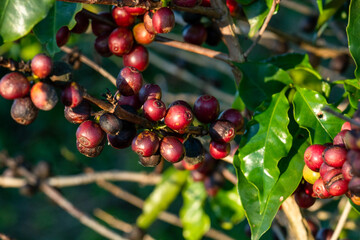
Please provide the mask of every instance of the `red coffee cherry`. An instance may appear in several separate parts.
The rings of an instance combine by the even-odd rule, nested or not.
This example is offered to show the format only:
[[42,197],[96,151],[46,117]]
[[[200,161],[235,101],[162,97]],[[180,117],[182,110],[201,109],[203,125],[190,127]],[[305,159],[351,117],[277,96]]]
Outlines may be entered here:
[[135,109],[139,109],[141,108],[141,104],[139,98],[140,97],[136,94],[134,95],[128,96],[120,95],[120,96],[118,100],[118,104],[122,106],[130,106],[134,108]]
[[129,147],[132,143],[132,141],[136,135],[137,134],[135,126],[132,124],[126,123],[124,120],[123,125],[124,123],[123,128],[117,135],[113,135],[107,134],[107,138],[110,145],[115,148],[118,149],[123,149]]
[[323,160],[330,166],[338,168],[342,167],[342,166],[346,160],[347,151],[344,147],[338,146],[329,146],[331,147],[327,147],[324,151],[324,156]]
[[198,45],[202,45],[202,43],[204,43],[207,37],[207,33],[206,29],[204,25],[200,23],[198,23],[196,24],[188,25],[184,27],[182,34],[184,41],[193,44]]
[[343,130],[337,134],[334,138],[333,143],[333,145],[337,145],[340,146],[345,147],[344,139],[345,135],[349,130]]
[[142,86],[143,82],[143,78],[141,72],[139,72],[136,68],[132,67],[124,67],[119,73],[117,77],[116,84],[117,87],[119,91],[122,95],[129,96],[136,94],[138,94]]
[[94,47],[97,53],[104,57],[109,57],[113,54],[112,53],[109,48],[108,39],[109,39],[109,35],[105,34],[104,35],[98,36],[95,40]]
[[157,136],[154,132],[147,131],[143,131],[137,135],[138,136],[134,138],[132,142],[132,150],[138,154],[145,157],[148,157],[155,154],[158,150],[159,146],[159,140]]
[[342,170],[342,174],[345,180],[349,182],[353,177],[354,176],[351,164],[350,165],[350,161],[346,160],[348,161],[345,161],[341,169]]
[[154,29],[152,20],[153,16],[153,11],[147,11],[144,15],[143,20],[145,29],[151,34],[156,34],[155,29]]
[[228,8],[231,16],[235,16],[237,12],[238,8],[239,10],[238,4],[236,0],[226,0],[226,5]]
[[70,122],[75,124],[79,124],[89,119],[91,115],[91,107],[88,101],[87,100],[83,100],[79,105],[73,108],[65,106],[64,113],[65,118]]
[[34,75],[35,75],[40,78],[45,78],[50,75],[50,74],[52,70],[52,63],[51,58],[43,54],[38,54],[32,59],[31,64],[31,69]]
[[169,108],[176,105],[182,105],[186,107],[190,110],[192,110],[192,106],[191,108],[190,104],[183,100],[177,100],[173,102],[169,105],[168,109]]
[[88,157],[94,158],[95,157],[99,156],[103,149],[105,144],[105,141],[103,141],[98,145],[94,147],[86,147],[80,143],[79,139],[76,140],[76,145],[79,152],[84,155]]
[[209,152],[213,158],[218,159],[224,158],[225,157],[229,155],[230,151],[230,144],[228,143],[222,143],[214,141],[211,141],[210,143]]
[[200,122],[205,123],[209,123],[215,120],[218,116],[220,107],[219,104],[218,100],[214,97],[210,95],[202,95],[195,101],[193,110],[196,117]]
[[180,161],[180,162],[184,168],[185,169],[189,171],[192,171],[197,169],[202,166],[203,162],[200,162],[195,164],[191,164],[184,160]]
[[166,160],[172,163],[175,163],[180,161],[183,157],[185,151],[183,145],[178,138],[171,136],[167,136],[162,139],[162,140],[160,144],[160,152],[162,157]]
[[142,22],[143,23],[139,23],[133,27],[133,35],[137,43],[145,45],[153,42],[155,38],[155,34],[149,32],[145,27],[144,23]]
[[139,92],[139,98],[141,103],[143,104],[146,100],[151,99],[158,99],[160,100],[162,96],[162,94],[160,86],[156,84],[147,84],[143,85]]
[[22,74],[17,72],[12,72],[3,76],[0,81],[0,95],[4,98],[10,100],[16,99],[17,98],[21,98],[26,96],[30,90],[30,84],[26,77]]
[[209,128],[209,132],[210,136],[214,141],[227,143],[233,140],[235,136],[235,131],[234,124],[228,121],[224,120],[217,120],[211,124]]
[[25,97],[23,98],[19,98],[15,99],[12,105],[11,110],[11,117],[18,123],[24,125],[28,125],[33,122],[36,118],[38,113],[38,110],[34,105],[29,97]]
[[344,142],[347,149],[355,150],[359,151],[360,149],[360,130],[351,130],[347,132],[346,131],[344,138]]
[[102,142],[105,135],[104,131],[101,129],[100,125],[92,121],[88,120],[80,124],[76,132],[76,138],[79,143],[83,146],[87,148],[93,148],[97,146]]
[[174,105],[169,108],[166,114],[164,121],[167,126],[173,130],[178,132],[180,133],[184,133],[188,126],[192,123],[193,119],[193,115],[190,109],[182,105]]
[[79,105],[83,99],[83,90],[80,85],[79,85],[75,82],[71,82],[62,92],[61,97],[62,103],[66,106],[73,108]]
[[117,56],[121,56],[130,52],[132,48],[134,42],[132,33],[129,29],[121,27],[119,27],[114,30],[110,35],[108,41],[109,48],[112,53]]
[[350,122],[346,122],[342,125],[341,130],[341,131],[346,130],[352,130],[351,127],[351,126]]
[[326,146],[317,144],[315,144],[310,146],[306,149],[306,150],[304,154],[304,159],[305,163],[311,170],[315,171],[319,171],[319,169],[321,165],[323,162],[322,156],[324,149],[325,151]]
[[76,25],[72,28],[71,32],[73,33],[80,34],[85,33],[89,25],[89,20],[85,14],[83,10],[79,12],[75,15]]
[[202,0],[200,5],[206,7],[211,7],[211,3],[210,0]]
[[152,155],[148,157],[146,157],[139,155],[139,162],[142,166],[147,167],[154,167],[158,165],[161,161],[161,155],[159,154],[155,154],[153,155]]
[[[96,20],[92,20],[91,24],[93,33],[95,36],[108,35],[113,31],[115,27]],[[102,12],[98,14],[99,16],[100,17],[109,21],[109,22],[113,22],[113,18],[111,13],[109,12]]]
[[322,199],[330,198],[333,196],[326,190],[323,179],[321,178],[318,179],[318,181],[317,179],[313,185],[313,197],[319,198]]
[[326,190],[333,196],[339,196],[346,193],[348,190],[348,183],[343,177],[341,169],[333,169],[331,170],[325,174],[323,179]]
[[56,40],[58,47],[64,46],[68,41],[70,37],[70,31],[68,27],[66,26],[61,27],[57,32],[56,35]]
[[50,110],[55,107],[55,106],[58,101],[58,97],[55,89],[52,85],[42,82],[38,82],[31,87],[30,95],[31,99],[35,106],[40,109],[46,111]]
[[166,111],[166,107],[164,103],[160,100],[156,99],[149,99],[144,103],[143,108],[144,115],[148,120],[153,121],[158,121],[162,119],[165,115]]
[[321,166],[320,167],[319,171],[321,178],[323,178],[325,174],[329,171],[336,168],[333,168],[335,167],[330,166],[324,162],[323,162]]
[[244,123],[244,119],[240,112],[241,111],[239,111],[235,109],[228,109],[224,111],[219,115],[219,119],[221,119],[229,121],[234,124],[234,125],[236,132],[240,131],[243,127]]
[[162,7],[155,12],[152,18],[153,26],[156,33],[167,33],[171,31],[175,24],[175,18],[174,14],[172,10],[166,7]]
[[140,45],[136,45],[131,51],[130,53],[123,55],[123,62],[124,66],[130,66],[135,68],[141,72],[145,70],[148,66],[149,62],[149,54],[147,50],[144,46]]
[[112,16],[116,24],[121,27],[127,27],[132,25],[135,21],[135,17],[128,12],[127,12],[125,8],[119,7],[114,7],[112,10]]
[[144,8],[138,7],[134,7],[124,6],[124,9],[129,13],[134,16],[143,15],[147,10]]
[[116,135],[117,134],[122,130],[123,125],[122,120],[119,119],[116,115],[109,113],[105,113],[100,116],[99,121],[100,126],[104,132],[105,131],[108,134]]

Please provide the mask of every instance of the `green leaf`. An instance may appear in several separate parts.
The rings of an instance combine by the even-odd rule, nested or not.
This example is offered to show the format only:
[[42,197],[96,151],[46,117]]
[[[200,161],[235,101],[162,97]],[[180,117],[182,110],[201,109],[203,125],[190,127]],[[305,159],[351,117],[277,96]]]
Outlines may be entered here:
[[156,219],[159,214],[169,206],[178,195],[187,178],[189,171],[179,171],[173,168],[169,168],[163,173],[162,181],[158,184],[150,195],[146,200],[144,205],[142,214],[138,217],[137,222],[137,226],[143,229],[147,229]]
[[241,161],[241,169],[247,180],[257,188],[260,205],[260,214],[264,211],[269,194],[277,181],[280,173],[277,165],[281,158],[285,157],[288,153],[291,147],[292,137],[288,129],[289,119],[288,115],[289,103],[285,95],[287,88],[284,88],[280,93],[274,94],[268,107],[260,113],[255,113],[254,120],[258,124],[253,124],[248,132],[251,134],[258,129],[258,131],[251,137],[246,136],[248,140],[244,146],[239,149],[238,156]]
[[296,92],[294,96],[293,102],[294,106],[294,115],[295,119],[300,126],[308,130],[310,134],[312,144],[323,144],[328,142],[332,142],[332,140],[337,134],[339,132],[344,121],[322,110],[326,106],[331,107],[327,103],[325,98],[320,94],[312,90],[296,87]]
[[40,21],[45,18],[49,10],[52,6],[54,4],[54,0],[0,0],[0,37],[4,42],[13,41],[18,39],[24,36],[31,31],[32,28]]
[[243,207],[240,201],[240,198],[238,192],[237,187],[233,187],[233,188],[229,190],[221,189],[219,191],[214,198],[210,198],[210,204],[211,208],[220,224],[225,229],[230,229],[236,224],[243,220],[245,216]]
[[245,105],[240,96],[239,95],[239,91],[237,91],[234,98],[235,98],[235,99],[232,105],[232,108],[236,109],[240,111],[243,111],[245,109]]
[[265,100],[270,99],[273,94],[279,92],[287,85],[294,83],[287,72],[271,64],[267,63],[245,62],[247,63],[235,64],[242,72],[243,76],[241,83],[240,81],[239,90],[239,94],[241,98],[247,107],[249,109],[253,111],[257,107]]
[[356,65],[355,75],[358,80],[360,77],[360,71],[359,67],[360,63],[360,40],[359,36],[360,28],[360,1],[355,0],[351,0],[349,10],[349,18],[348,22],[347,31],[349,49],[350,53],[354,60]]
[[319,8],[319,13],[322,14],[323,10],[323,4],[324,0],[317,0],[318,10]]
[[201,239],[206,232],[210,229],[210,220],[209,216],[205,213],[204,208],[204,203],[207,197],[207,195],[203,182],[194,182],[193,180],[189,180],[185,188],[182,193],[184,202],[182,207],[180,211],[180,218],[183,225],[183,235],[185,239],[194,240]]
[[310,64],[308,55],[307,54],[293,53],[286,53],[288,54],[279,55],[275,56],[264,61],[270,63],[286,71],[294,68],[301,67],[312,69],[313,69],[312,65]]
[[[334,15],[343,4],[344,4],[345,0],[325,0],[327,1],[321,0],[316,1],[318,2],[319,10],[320,14],[317,23],[317,28],[319,28]],[[319,1],[320,2],[322,3],[319,4]]]
[[243,6],[243,9],[250,25],[250,30],[248,34],[250,38],[254,36],[256,33],[261,27],[271,7],[273,0],[258,0],[248,5]]
[[69,3],[60,1],[56,1],[56,3],[50,10],[48,14],[45,19],[40,22],[35,26],[33,30],[35,34],[42,44],[45,44],[50,55],[53,55],[60,50],[56,42],[56,34],[59,29],[63,26],[68,26],[70,30],[75,26],[76,22],[74,19],[75,14],[82,9],[82,4],[74,3]]
[[343,84],[346,92],[345,94],[348,96],[349,102],[353,108],[357,109],[358,101],[360,98],[360,84],[359,80],[355,79],[349,79],[345,80],[342,80],[334,82],[336,84]]

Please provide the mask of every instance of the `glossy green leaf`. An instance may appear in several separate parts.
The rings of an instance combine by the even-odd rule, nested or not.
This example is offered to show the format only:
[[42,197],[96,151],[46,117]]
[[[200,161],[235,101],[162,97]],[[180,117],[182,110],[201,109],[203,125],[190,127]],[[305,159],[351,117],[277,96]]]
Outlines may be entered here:
[[320,13],[317,23],[317,28],[321,27],[321,26],[333,16],[344,3],[347,0],[318,0],[319,11]]
[[249,34],[248,32],[249,37],[253,37],[256,33],[261,27],[271,7],[273,0],[257,0],[248,5],[243,6],[243,9],[250,25],[250,29]]
[[240,111],[243,111],[245,109],[245,105],[240,96],[239,95],[239,91],[237,91],[235,95],[235,99],[232,105],[232,108],[236,109]]
[[75,26],[76,22],[74,19],[75,14],[82,9],[82,4],[74,3],[70,3],[59,1],[50,9],[48,14],[45,19],[40,22],[35,26],[33,30],[35,34],[42,44],[45,44],[48,51],[50,55],[53,55],[60,50],[56,42],[56,34],[59,29],[63,26],[68,26],[70,30]]
[[324,0],[317,0],[318,9],[320,13],[321,15],[323,11]]
[[300,126],[308,130],[310,134],[312,144],[323,144],[328,142],[332,142],[332,140],[337,134],[339,132],[344,121],[322,110],[326,106],[330,107],[327,103],[325,97],[315,91],[299,87],[296,87],[296,92],[294,96],[293,102],[294,106],[294,115],[295,119]]
[[357,67],[356,66],[355,75],[358,80],[360,77],[360,68],[359,70],[360,62],[360,40],[359,36],[360,28],[360,1],[355,0],[351,0],[350,2],[349,13],[348,24],[347,28],[348,44],[350,53],[354,60]]
[[348,79],[346,80],[342,80],[334,82],[336,84],[343,84],[346,92],[345,94],[346,94],[349,100],[349,102],[353,108],[357,109],[358,101],[360,98],[360,84],[359,80],[355,79]]
[[221,188],[215,197],[210,199],[210,204],[211,208],[220,224],[225,229],[230,229],[236,224],[243,220],[245,216],[243,207],[240,201],[240,198],[238,192],[237,187],[227,190]]
[[158,184],[150,195],[146,200],[144,205],[142,214],[138,217],[137,222],[137,226],[143,229],[147,229],[156,219],[159,214],[169,206],[178,195],[188,176],[189,171],[179,171],[173,168],[168,168],[163,174],[162,181]]
[[194,240],[201,239],[206,232],[210,229],[210,220],[209,216],[205,213],[204,209],[204,205],[207,195],[203,182],[194,182],[191,178],[188,182],[185,188],[182,193],[183,197],[183,205],[180,211],[180,218],[183,225],[183,235],[185,239]]
[[265,100],[270,99],[273,94],[279,92],[287,85],[294,83],[287,72],[271,64],[267,63],[263,63],[247,62],[248,63],[236,64],[236,66],[243,72],[243,77],[240,83],[239,88],[239,94],[241,98],[247,107],[249,109],[253,111]]
[[265,62],[270,63],[284,70],[288,70],[299,67],[303,67],[311,69],[313,69],[312,65],[310,64],[308,55],[307,54],[293,53],[288,53],[286,54],[278,55],[269,59],[265,60]]
[[254,130],[258,128],[256,134],[249,138],[245,145],[239,149],[238,156],[241,161],[241,169],[246,179],[258,189],[258,195],[260,203],[260,214],[264,211],[269,194],[277,181],[280,173],[277,165],[281,158],[285,157],[288,153],[291,147],[292,137],[288,129],[289,119],[288,115],[289,103],[285,95],[287,88],[284,88],[281,92],[273,95],[271,101],[268,105],[265,110],[261,109],[264,106],[258,107],[262,112],[255,113],[254,120],[257,124],[252,125],[249,131],[250,135]]
[[13,41],[18,39],[29,33],[34,26],[40,21],[45,18],[49,10],[52,6],[54,4],[54,0],[0,0],[0,37],[4,42]]

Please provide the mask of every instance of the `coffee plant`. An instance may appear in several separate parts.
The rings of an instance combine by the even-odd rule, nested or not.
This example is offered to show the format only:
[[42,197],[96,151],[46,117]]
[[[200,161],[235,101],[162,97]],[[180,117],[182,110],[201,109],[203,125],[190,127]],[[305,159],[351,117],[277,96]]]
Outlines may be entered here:
[[297,1],[259,0],[27,0],[0,1],[0,74],[1,116],[0,139],[0,239],[230,239],[357,239],[360,209],[360,40],[360,0]]

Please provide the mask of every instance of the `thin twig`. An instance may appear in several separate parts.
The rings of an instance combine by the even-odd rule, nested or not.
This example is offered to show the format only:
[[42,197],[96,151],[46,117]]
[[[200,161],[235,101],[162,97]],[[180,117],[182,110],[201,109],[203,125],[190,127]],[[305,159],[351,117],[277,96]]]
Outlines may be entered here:
[[349,122],[354,125],[360,127],[360,122],[359,122],[355,120],[345,116],[340,113],[337,112],[330,108],[331,107],[326,106],[322,108],[322,110],[331,114],[339,118]]
[[221,171],[222,175],[228,180],[235,185],[237,185],[238,181],[237,177],[228,170],[229,169],[223,168]]
[[244,54],[245,59],[246,58],[257,44],[261,37],[265,31],[276,9],[277,4],[281,3],[280,2],[280,0],[273,0],[273,2],[268,14],[267,15],[262,26],[256,35],[255,39],[252,44],[246,51]]
[[12,238],[11,238],[6,235],[2,233],[0,233],[0,240],[12,240]]
[[330,240],[334,240],[338,239],[339,236],[346,222],[348,216],[350,212],[352,207],[349,201],[349,199],[346,203],[346,204],[338,222],[333,234],[330,239]]

